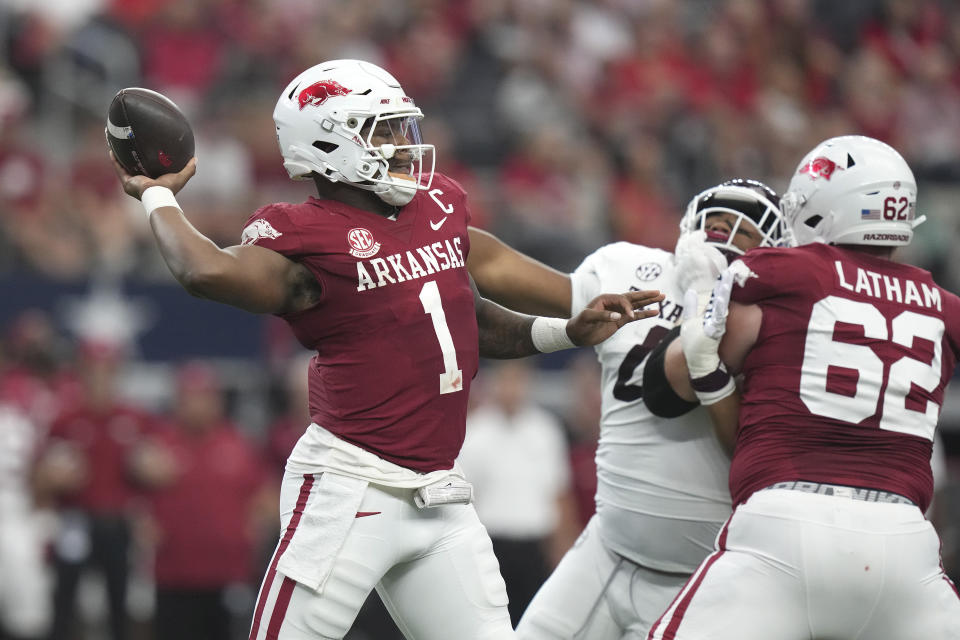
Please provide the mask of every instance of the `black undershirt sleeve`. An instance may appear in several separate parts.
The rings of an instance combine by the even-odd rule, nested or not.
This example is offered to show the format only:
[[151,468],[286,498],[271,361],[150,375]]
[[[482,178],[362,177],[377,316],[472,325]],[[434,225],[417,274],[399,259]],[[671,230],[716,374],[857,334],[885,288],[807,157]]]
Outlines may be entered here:
[[667,348],[679,335],[680,327],[678,326],[672,329],[657,345],[649,355],[643,373],[643,401],[647,408],[656,416],[667,418],[673,418],[681,416],[699,406],[699,402],[690,402],[680,397],[672,388],[667,378],[665,370],[665,355]]

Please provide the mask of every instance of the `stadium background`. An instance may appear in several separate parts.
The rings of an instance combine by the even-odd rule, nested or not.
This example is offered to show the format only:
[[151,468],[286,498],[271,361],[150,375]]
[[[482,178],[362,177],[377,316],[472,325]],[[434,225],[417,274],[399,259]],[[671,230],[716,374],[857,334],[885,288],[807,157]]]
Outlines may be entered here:
[[[77,346],[92,341],[121,345],[127,356],[122,393],[148,410],[164,411],[176,393],[176,365],[200,358],[217,370],[232,418],[258,443],[281,412],[288,365],[302,354],[282,323],[188,297],[172,280],[157,252],[140,206],[121,192],[106,158],[103,129],[106,106],[119,87],[144,86],[166,93],[184,109],[196,130],[199,173],[179,198],[194,225],[223,246],[237,243],[242,222],[258,205],[277,200],[303,201],[311,185],[288,181],[280,163],[271,115],[278,92],[295,73],[327,58],[363,58],[391,70],[425,113],[424,136],[437,147],[438,169],[461,181],[470,195],[474,223],[556,268],[570,271],[594,248],[616,239],[672,249],[682,211],[692,195],[726,177],[755,177],[782,191],[801,154],[826,137],[856,132],[885,140],[903,153],[919,180],[919,211],[929,216],[903,257],[932,271],[941,286],[960,292],[958,185],[960,174],[960,6],[945,0],[688,0],[405,0],[50,0],[1,0],[0,5],[0,325],[0,374],[39,350],[60,371],[69,371]],[[945,404],[941,423],[948,462],[937,513],[948,568],[957,576],[960,514],[960,386],[954,385]],[[537,400],[562,417],[571,414],[572,354],[540,356],[533,391]]]

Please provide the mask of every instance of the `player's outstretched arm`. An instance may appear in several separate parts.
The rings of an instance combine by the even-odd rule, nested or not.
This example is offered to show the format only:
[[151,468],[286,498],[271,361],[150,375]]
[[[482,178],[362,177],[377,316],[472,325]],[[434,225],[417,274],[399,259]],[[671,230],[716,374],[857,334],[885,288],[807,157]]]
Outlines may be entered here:
[[569,275],[556,270],[512,248],[490,233],[470,226],[470,250],[467,261],[467,267],[483,297],[520,312],[555,317],[569,317],[572,301],[571,281]]
[[[676,332],[672,332],[650,353],[643,374],[643,402],[654,415],[667,418],[674,418],[685,414],[701,404],[690,379],[690,375],[680,339]],[[735,444],[739,418],[740,394],[736,390],[705,406],[718,439],[728,453],[732,454]]]
[[646,305],[658,302],[664,298],[659,292],[631,292],[624,294],[604,294],[596,298],[582,311],[570,320],[528,316],[512,312],[481,296],[472,282],[479,330],[480,353],[482,357],[503,359],[527,356],[543,352],[597,344],[608,338],[626,323],[655,315],[659,311],[643,309]]
[[665,296],[658,291],[632,291],[621,294],[602,294],[592,299],[585,308],[567,322],[566,333],[576,346],[593,346],[606,340],[624,325],[630,322],[659,315],[659,307],[647,310],[645,306],[662,302]]
[[[666,367],[676,374],[684,369],[688,371],[690,386],[701,404],[707,409],[719,440],[732,453],[739,424],[740,394],[733,382],[732,375],[740,371],[744,361],[757,338],[762,317],[762,310],[757,305],[745,305],[729,302],[735,276],[732,268],[724,272],[714,288],[708,305],[685,317],[681,327],[679,349],[674,344],[669,348]],[[699,308],[694,290],[689,290],[685,307]]]
[[737,391],[712,404],[705,407],[709,415],[718,440],[728,454],[732,456],[735,448],[739,421],[741,394]]
[[679,340],[679,327],[675,327],[656,345],[647,357],[644,365],[642,391],[643,402],[653,414],[661,417],[670,418],[681,416],[700,405],[689,379],[689,375]]
[[[256,313],[278,313],[298,311],[310,307],[318,301],[320,292],[319,284],[306,268],[271,250],[252,245],[221,248],[194,228],[168,193],[149,214],[150,224],[162,256],[175,278],[192,295],[220,302]],[[152,179],[142,175],[133,176],[125,172],[111,153],[115,169],[127,194],[140,200],[149,187],[164,187],[175,195],[196,172],[196,159],[192,159],[181,172]]]

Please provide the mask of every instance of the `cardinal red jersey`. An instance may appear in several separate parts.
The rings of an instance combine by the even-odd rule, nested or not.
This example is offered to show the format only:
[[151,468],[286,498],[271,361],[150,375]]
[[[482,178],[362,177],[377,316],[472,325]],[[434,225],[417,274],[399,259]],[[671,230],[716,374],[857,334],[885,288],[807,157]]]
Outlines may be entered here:
[[908,497],[925,511],[932,495],[931,455],[934,433],[945,391],[960,352],[960,298],[936,285],[927,271],[858,252],[821,244],[814,244],[792,249],[758,249],[741,258],[752,272],[743,285],[734,287],[732,300],[761,306],[763,317],[757,341],[744,362],[745,383],[737,444],[729,481],[735,504],[745,501],[754,491],[780,481],[803,480],[885,490]]
[[252,502],[266,479],[265,468],[256,448],[230,423],[221,423],[202,433],[190,433],[182,425],[172,424],[158,432],[156,438],[175,459],[177,473],[173,482],[150,493],[150,502],[159,535],[155,559],[155,577],[158,585],[173,588],[210,588],[248,580],[254,557],[254,542],[251,527]]
[[156,429],[155,417],[136,408],[124,406],[114,406],[99,410],[82,405],[67,409],[54,420],[50,428],[47,446],[53,446],[62,441],[74,446],[84,458],[87,476],[84,484],[77,492],[64,497],[64,503],[98,513],[114,514],[126,511],[134,500],[140,497],[141,489],[132,479],[128,470],[128,458],[132,448]]
[[320,302],[308,310],[283,316],[303,345],[317,351],[309,369],[310,410],[313,421],[336,435],[393,463],[422,472],[451,468],[464,438],[468,388],[478,366],[478,333],[472,291],[465,263],[469,248],[468,225],[470,217],[464,192],[455,181],[436,173],[430,191],[419,191],[394,220],[335,201],[312,198],[303,204],[275,204],[260,209],[249,219],[241,242],[270,248],[308,267],[323,288]]

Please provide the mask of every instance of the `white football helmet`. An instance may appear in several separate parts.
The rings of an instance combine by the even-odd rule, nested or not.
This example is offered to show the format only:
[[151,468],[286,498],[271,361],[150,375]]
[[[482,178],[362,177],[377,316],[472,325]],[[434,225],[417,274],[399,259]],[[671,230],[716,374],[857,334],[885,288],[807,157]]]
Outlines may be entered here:
[[680,223],[681,237],[694,231],[705,231],[707,217],[714,213],[731,213],[738,218],[730,234],[722,238],[712,237],[711,233],[706,233],[706,241],[714,245],[728,256],[741,256],[744,252],[733,244],[734,237],[741,224],[747,219],[761,234],[761,247],[794,246],[793,237],[779,207],[779,199],[775,191],[760,181],[736,178],[702,191],[691,200]]
[[419,127],[423,113],[404,92],[395,78],[380,67],[360,60],[332,60],[309,68],[294,79],[283,91],[274,110],[278,141],[286,170],[293,180],[310,179],[315,173],[333,182],[343,182],[375,193],[388,204],[402,206],[410,202],[417,190],[430,189],[435,162],[433,145],[423,144]]
[[869,137],[849,135],[828,139],[809,152],[800,163],[781,201],[781,207],[799,243],[821,242],[835,244],[900,246],[910,244],[914,229],[926,219],[916,216],[917,187],[912,171],[899,153],[887,144]]

